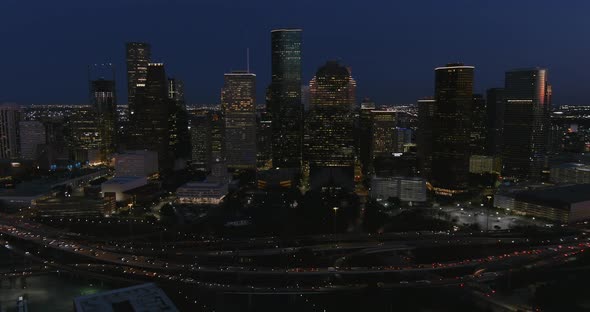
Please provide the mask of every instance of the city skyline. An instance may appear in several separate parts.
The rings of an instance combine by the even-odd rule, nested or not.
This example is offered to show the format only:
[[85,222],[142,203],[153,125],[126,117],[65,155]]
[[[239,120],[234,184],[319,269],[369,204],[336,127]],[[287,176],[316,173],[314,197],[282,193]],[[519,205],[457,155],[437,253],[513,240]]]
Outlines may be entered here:
[[[1,64],[7,73],[0,82],[7,87],[0,97],[0,102],[15,102],[21,104],[83,104],[88,102],[85,70],[88,64],[112,62],[116,68],[119,103],[126,103],[124,43],[132,41],[145,41],[152,45],[153,61],[164,62],[174,76],[185,81],[187,104],[213,104],[219,102],[217,91],[222,84],[221,73],[246,67],[246,49],[250,48],[251,72],[258,74],[257,98],[264,99],[264,90],[270,81],[270,41],[267,34],[274,28],[295,27],[304,29],[303,42],[305,47],[302,80],[307,82],[326,60],[337,59],[352,67],[359,85],[358,100],[368,96],[380,104],[414,103],[416,99],[433,95],[429,72],[438,65],[458,61],[475,66],[475,93],[484,93],[487,88],[502,87],[504,71],[516,68],[537,66],[547,68],[552,74],[556,104],[585,104],[584,89],[590,78],[576,71],[577,66],[584,66],[587,61],[583,56],[590,47],[578,40],[586,22],[580,12],[584,12],[588,4],[564,6],[547,1],[531,8],[529,3],[473,4],[462,1],[452,1],[458,6],[433,4],[422,9],[415,4],[385,4],[372,8],[345,1],[342,5],[343,21],[325,15],[332,3],[323,3],[308,11],[309,3],[286,4],[288,14],[277,9],[286,7],[263,1],[244,7],[210,3],[197,5],[179,1],[165,7],[161,15],[166,21],[173,12],[184,18],[189,12],[198,12],[201,18],[192,23],[173,20],[159,28],[149,19],[139,30],[126,27],[114,34],[112,28],[124,21],[132,23],[142,14],[153,17],[160,10],[156,0],[134,7],[127,3],[107,3],[100,4],[73,5],[60,12],[40,4],[32,12],[32,17],[42,11],[45,16],[7,34],[8,40],[23,48],[5,50],[6,55]],[[16,28],[23,23],[16,18],[25,11],[20,4],[10,2],[4,12],[7,16],[4,20]],[[22,82],[25,76],[44,76],[50,73],[56,75],[54,79],[30,92]],[[104,12],[114,23],[102,23],[98,26],[81,25],[75,29],[66,26],[80,23],[80,19],[96,17],[94,12]],[[224,15],[236,17],[234,22],[219,26],[214,37],[206,34],[207,22]],[[569,17],[546,28],[535,28],[533,21],[551,18],[566,9]],[[240,12],[250,12],[264,7],[273,13],[249,24]],[[52,42],[46,31],[59,31],[62,41]],[[547,38],[554,38],[557,43],[543,49],[537,49]],[[44,27],[48,17],[64,17],[60,21]],[[181,29],[182,40],[166,34]],[[43,45],[44,49],[31,49],[31,43]],[[335,23],[325,27],[322,18]],[[376,29],[390,31],[383,37]],[[470,29],[463,29],[465,24],[470,24]],[[394,69],[396,74],[388,75]]]

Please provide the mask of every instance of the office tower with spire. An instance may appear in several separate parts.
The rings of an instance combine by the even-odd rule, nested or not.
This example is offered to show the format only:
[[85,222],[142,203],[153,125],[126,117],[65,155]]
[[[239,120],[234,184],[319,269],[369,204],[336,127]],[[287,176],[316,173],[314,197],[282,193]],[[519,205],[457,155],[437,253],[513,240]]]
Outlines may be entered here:
[[247,71],[235,71],[224,75],[224,85],[221,92],[221,100],[222,110],[225,122],[225,155],[228,169],[256,169],[256,148],[257,144],[256,135],[257,130],[256,115],[256,75]]
[[474,67],[461,64],[449,64],[435,69],[435,106],[432,121],[432,164],[431,183],[438,195],[451,196],[466,192],[468,188],[470,148],[470,133],[472,126],[471,113],[473,105],[473,93]]
[[548,115],[550,107],[551,90],[548,84],[547,69],[531,68],[529,69],[517,69],[506,72],[504,93],[505,99],[503,143],[502,153],[503,167],[503,175],[520,179],[540,180],[546,154]]
[[272,61],[271,82],[269,89],[268,109],[272,114],[273,142],[272,146],[273,160],[273,166],[280,168],[292,168],[299,172],[302,164],[303,111],[301,95],[301,63],[302,29],[277,29],[271,31],[271,57]]

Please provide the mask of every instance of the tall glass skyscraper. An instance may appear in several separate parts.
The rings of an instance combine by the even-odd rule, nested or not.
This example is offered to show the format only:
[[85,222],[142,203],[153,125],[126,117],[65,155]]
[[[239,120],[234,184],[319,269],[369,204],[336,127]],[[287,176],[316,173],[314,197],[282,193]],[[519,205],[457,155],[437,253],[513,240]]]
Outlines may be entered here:
[[449,64],[435,69],[435,107],[432,122],[432,165],[431,182],[437,194],[450,196],[467,191],[468,187],[469,170],[471,118],[473,98],[474,67],[461,64]]
[[546,152],[548,119],[548,112],[550,108],[550,88],[547,81],[547,70],[539,68],[517,69],[506,72],[505,79],[505,91],[504,143],[502,152],[503,160],[503,175],[516,178],[538,180],[540,179]]
[[272,115],[273,138],[272,151],[273,167],[301,169],[302,159],[303,115],[303,107],[301,97],[301,61],[302,29],[276,29],[271,32],[272,81],[269,90],[268,108]]
[[318,70],[316,74],[310,82],[310,89],[311,109],[306,121],[305,157],[311,167],[353,166],[355,158],[355,148],[353,131],[354,127],[353,110],[355,103],[356,82],[352,77],[349,69],[333,61],[329,61]]
[[486,124],[487,132],[487,154],[495,156],[501,154],[503,142],[504,120],[505,101],[504,96],[504,88],[493,88],[487,90],[487,104],[486,108],[487,120]]
[[136,109],[131,111],[130,119],[132,126],[129,144],[130,148],[151,150],[158,152],[158,156],[160,169],[169,169],[172,165],[169,146],[170,134],[170,124],[169,120],[170,116],[172,103],[168,97],[168,82],[163,63],[149,63],[145,83],[138,86],[135,98]]
[[148,64],[151,58],[151,47],[149,43],[133,42],[126,43],[127,81],[128,83],[128,104],[130,112],[135,110],[135,99],[137,87],[144,87],[147,79]]
[[256,132],[257,128],[256,117],[256,74],[245,72],[234,72],[225,74],[224,79],[225,82],[221,94],[221,101],[225,122],[225,150],[227,167],[235,169],[256,169]]
[[421,99],[417,101],[418,109],[418,119],[417,142],[417,149],[418,163],[422,177],[428,180],[431,178],[432,168],[433,122],[436,105],[436,101],[433,99]]
[[115,81],[113,80],[98,79],[98,80],[91,81],[91,96],[92,104],[96,112],[97,122],[97,127],[99,131],[100,141],[100,145],[99,149],[101,160],[103,161],[107,160],[109,155],[113,153],[115,149],[117,130],[117,107],[116,100]]

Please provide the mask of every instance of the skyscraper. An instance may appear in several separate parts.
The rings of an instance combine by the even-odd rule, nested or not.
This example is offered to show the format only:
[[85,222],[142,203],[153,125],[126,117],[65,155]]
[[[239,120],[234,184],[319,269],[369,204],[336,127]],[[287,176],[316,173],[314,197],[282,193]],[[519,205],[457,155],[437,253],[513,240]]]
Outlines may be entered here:
[[550,94],[547,79],[547,70],[538,68],[518,69],[506,72],[505,81],[505,105],[503,157],[503,175],[516,178],[538,180],[540,178],[546,151],[547,138],[548,112],[550,105]]
[[503,142],[504,120],[505,101],[504,96],[504,88],[493,88],[487,90],[487,120],[486,124],[487,132],[487,154],[495,156],[501,154]]
[[33,120],[27,121],[20,121],[19,124],[20,146],[21,156],[24,159],[29,160],[33,160],[37,158],[38,152],[39,147],[47,143],[46,138],[46,132],[45,125],[41,121]]
[[186,109],[185,105],[184,88],[184,83],[182,80],[174,78],[168,78],[168,96],[173,102],[175,104],[179,107],[183,109]]
[[170,136],[170,126],[169,122],[172,104],[168,97],[168,81],[163,63],[149,63],[147,69],[147,73],[145,84],[137,87],[135,98],[136,109],[132,110],[130,117],[132,126],[129,146],[135,149],[145,149],[158,152],[158,157],[160,170],[172,168],[172,161],[171,152],[169,148]]
[[[392,155],[396,149],[395,138],[397,122],[396,117],[396,111],[379,110],[375,110],[371,112],[373,122],[371,127],[372,137],[370,145],[371,147],[371,157],[372,161],[379,157],[387,157]],[[369,142],[361,142],[361,144],[366,144]]]
[[433,99],[422,99],[418,101],[418,126],[417,135],[418,167],[420,168],[421,176],[426,179],[430,180],[432,169],[433,122],[435,111],[436,101]]
[[211,115],[207,112],[201,115],[191,117],[191,127],[190,131],[191,139],[191,159],[192,165],[196,168],[206,170],[209,168],[211,159]]
[[21,111],[18,105],[9,103],[0,104],[0,159],[17,159],[20,155],[19,129],[18,124],[21,118]]
[[486,124],[487,120],[486,101],[484,97],[480,94],[473,94],[473,103],[471,113],[471,125],[472,123],[470,134],[470,153],[474,155],[485,155],[486,149],[486,143],[487,129]]
[[272,115],[273,137],[273,167],[301,169],[302,161],[303,111],[301,96],[301,59],[302,29],[276,29],[271,32],[271,55],[272,59],[271,82],[269,89],[269,110]]
[[147,79],[148,64],[151,58],[151,47],[149,43],[133,42],[126,43],[127,79],[128,85],[128,102],[129,110],[133,111],[136,109],[135,102],[136,91],[137,87],[144,87]]
[[354,166],[355,150],[353,131],[354,127],[353,110],[355,102],[356,81],[352,78],[350,70],[334,61],[329,61],[323,66],[319,68],[316,74],[310,82],[311,109],[306,120],[306,159],[311,167]]
[[356,144],[360,161],[362,166],[362,171],[365,175],[370,172],[372,167],[371,148],[371,144],[368,144],[368,142],[372,142],[372,131],[371,131],[373,122],[371,112],[377,108],[374,102],[367,98],[362,101],[360,109],[358,128],[358,133],[356,136],[357,140]]
[[117,109],[116,100],[115,81],[113,80],[98,79],[90,82],[91,89],[90,91],[93,108],[96,112],[97,121],[96,120],[100,138],[100,144],[99,149],[101,160],[105,161],[108,157],[111,154],[115,151],[117,131]]
[[93,106],[84,105],[72,110],[71,114],[66,118],[67,145],[74,159],[75,160],[81,162],[87,161],[96,162],[100,161],[100,155],[99,151],[102,144],[102,139],[100,135],[97,113]]
[[248,72],[242,72],[236,71],[224,74],[224,85],[221,92],[221,103],[225,121],[225,152],[227,167],[233,169],[256,169],[256,130],[257,126],[256,121],[256,75]]
[[180,162],[185,164],[187,160],[191,158],[191,151],[190,147],[191,137],[188,127],[189,122],[189,118],[185,103],[184,94],[184,84],[181,80],[173,78],[168,78],[168,95],[170,112],[169,113],[169,144],[170,150],[173,154],[176,160],[180,160]]
[[435,69],[435,108],[432,120],[432,171],[431,182],[437,194],[450,196],[467,191],[468,184],[470,148],[471,112],[473,104],[473,91],[474,67],[461,64],[449,64]]

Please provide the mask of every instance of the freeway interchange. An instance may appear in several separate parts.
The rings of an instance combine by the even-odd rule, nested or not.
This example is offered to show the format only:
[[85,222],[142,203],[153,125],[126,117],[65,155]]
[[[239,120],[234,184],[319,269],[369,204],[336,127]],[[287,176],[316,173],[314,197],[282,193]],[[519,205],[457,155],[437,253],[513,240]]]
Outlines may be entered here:
[[[164,285],[185,285],[228,293],[249,294],[300,294],[351,291],[375,287],[387,289],[414,287],[438,287],[486,284],[516,269],[559,265],[586,251],[590,244],[585,232],[554,234],[534,240],[521,233],[502,232],[494,233],[429,232],[355,236],[315,236],[284,240],[274,237],[235,240],[219,239],[208,240],[207,248],[197,248],[202,242],[188,241],[158,245],[122,243],[109,244],[73,235],[39,224],[6,217],[0,224],[2,246],[51,267],[99,278],[132,281],[154,281]],[[428,262],[407,260],[381,264],[361,264],[363,258],[384,255],[388,257],[410,254],[417,250],[467,250],[474,246],[481,247],[491,252],[487,255],[468,255],[445,261]],[[313,255],[312,259],[318,259],[317,265],[297,261],[303,251]],[[284,259],[273,265],[261,265],[267,257]],[[239,263],[238,259],[251,259],[251,263]]]

